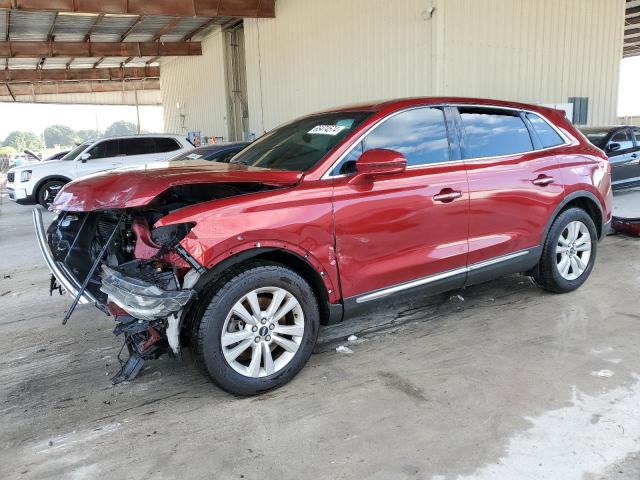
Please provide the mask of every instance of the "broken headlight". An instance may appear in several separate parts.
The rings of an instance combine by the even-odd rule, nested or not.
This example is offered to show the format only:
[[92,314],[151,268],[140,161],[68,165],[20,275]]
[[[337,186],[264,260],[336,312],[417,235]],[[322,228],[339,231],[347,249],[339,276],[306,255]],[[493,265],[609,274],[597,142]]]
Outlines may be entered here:
[[167,247],[175,247],[189,232],[195,224],[193,223],[180,223],[156,228],[151,231],[151,238],[156,245]]

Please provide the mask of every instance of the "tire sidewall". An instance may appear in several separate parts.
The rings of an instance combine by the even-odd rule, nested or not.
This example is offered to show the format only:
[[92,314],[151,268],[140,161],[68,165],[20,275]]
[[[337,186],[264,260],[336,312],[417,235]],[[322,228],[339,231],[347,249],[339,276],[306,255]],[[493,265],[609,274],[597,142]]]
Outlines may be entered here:
[[[543,262],[548,262],[546,266],[552,277],[552,281],[556,284],[559,291],[567,292],[579,288],[589,277],[594,266],[597,255],[598,237],[595,225],[588,213],[581,209],[575,208],[571,208],[561,213],[554,222],[548,234],[545,246]],[[556,249],[557,240],[568,224],[574,221],[581,221],[587,228],[591,237],[591,253],[587,267],[581,275],[577,279],[571,280],[565,279],[557,268]]]
[[[290,381],[305,365],[312,352],[316,342],[319,328],[319,313],[316,298],[308,284],[299,275],[284,267],[267,266],[254,268],[241,273],[225,284],[212,296],[200,320],[199,353],[207,371],[216,384],[229,392],[241,395],[252,395],[276,388]],[[235,303],[251,290],[268,286],[283,288],[295,296],[302,308],[305,320],[305,329],[299,349],[289,363],[279,371],[267,377],[253,378],[242,375],[234,370],[225,359],[220,339],[227,315]]]

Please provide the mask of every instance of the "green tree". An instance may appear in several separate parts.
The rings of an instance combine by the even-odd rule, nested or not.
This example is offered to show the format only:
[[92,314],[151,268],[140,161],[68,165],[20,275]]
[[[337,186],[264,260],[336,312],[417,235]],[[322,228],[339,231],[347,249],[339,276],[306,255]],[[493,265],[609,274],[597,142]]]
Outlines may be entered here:
[[3,143],[3,146],[9,146],[19,151],[22,151],[28,149],[36,151],[42,149],[42,141],[40,137],[33,132],[25,131],[13,131],[6,137]]
[[136,125],[130,122],[125,121],[121,120],[113,123],[104,131],[104,136],[108,137],[117,136],[129,135],[133,135],[137,133],[137,129]]
[[78,141],[83,142],[90,140],[94,140],[99,138],[103,136],[102,132],[98,131],[100,130],[86,129],[88,130],[81,130],[77,131]]
[[70,146],[74,144],[78,141],[78,136],[76,132],[69,127],[64,125],[52,125],[44,129],[44,139],[46,146],[50,148],[56,145],[65,146]]

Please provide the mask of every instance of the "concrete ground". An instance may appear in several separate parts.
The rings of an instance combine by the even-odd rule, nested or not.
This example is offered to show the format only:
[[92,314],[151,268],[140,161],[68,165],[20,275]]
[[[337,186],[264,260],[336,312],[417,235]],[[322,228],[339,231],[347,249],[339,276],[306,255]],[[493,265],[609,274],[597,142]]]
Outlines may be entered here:
[[[319,347],[302,373],[286,388],[255,398],[233,398],[215,387],[188,363],[166,358],[149,364],[138,380],[113,387],[108,380],[117,370],[116,355],[121,342],[112,336],[113,321],[91,307],[81,306],[65,328],[60,321],[71,300],[65,296],[48,296],[48,275],[32,234],[30,208],[15,205],[4,198],[0,214],[0,479],[114,479],[118,478],[191,479],[551,479],[555,480],[602,479],[630,480],[640,478],[640,288],[640,239],[611,235],[600,244],[597,264],[589,281],[575,293],[554,296],[537,289],[525,277],[514,276],[451,294],[388,307],[323,332]],[[354,332],[360,338],[350,346],[354,354],[338,354],[334,348]]]

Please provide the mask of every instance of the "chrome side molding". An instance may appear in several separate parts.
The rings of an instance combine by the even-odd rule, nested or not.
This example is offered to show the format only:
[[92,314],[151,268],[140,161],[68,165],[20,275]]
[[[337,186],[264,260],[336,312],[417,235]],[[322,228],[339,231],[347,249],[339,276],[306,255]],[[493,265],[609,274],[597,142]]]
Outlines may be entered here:
[[458,275],[481,269],[487,267],[500,263],[528,254],[531,250],[524,250],[497,257],[467,266],[432,275],[390,287],[369,293],[355,299],[357,304],[363,303],[381,298],[412,288],[452,277]]

